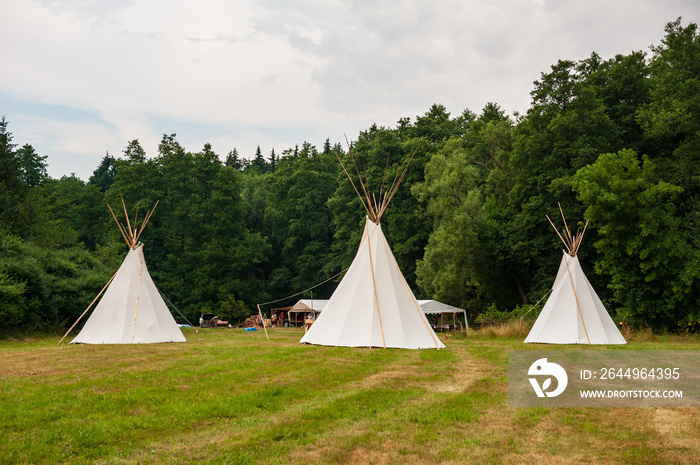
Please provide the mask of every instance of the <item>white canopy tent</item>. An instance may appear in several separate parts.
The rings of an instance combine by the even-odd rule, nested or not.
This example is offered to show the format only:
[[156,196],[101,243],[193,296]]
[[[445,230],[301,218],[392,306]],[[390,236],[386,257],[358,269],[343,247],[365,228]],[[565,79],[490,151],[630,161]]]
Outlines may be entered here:
[[465,330],[468,330],[468,322],[467,317],[466,310],[459,308],[434,300],[417,300],[422,310],[426,314],[439,314],[443,316],[446,314],[451,314],[453,315],[462,314],[465,322]]
[[320,299],[301,299],[287,311],[290,313],[320,313],[324,308],[328,302],[328,300]]
[[[307,316],[311,316],[310,322],[314,321],[317,316],[323,309],[329,300],[317,299],[301,299],[288,310],[288,318],[292,325],[304,324],[306,329],[307,321]],[[302,316],[298,316],[301,312]]]
[[[417,300],[422,312],[427,315],[433,314],[448,315],[462,315],[465,322],[465,329],[468,329],[468,323],[466,310],[459,308],[434,300]],[[317,314],[322,312],[329,300],[319,299],[300,299],[295,305],[290,308],[289,313],[297,312],[302,313],[309,313],[313,312]]]

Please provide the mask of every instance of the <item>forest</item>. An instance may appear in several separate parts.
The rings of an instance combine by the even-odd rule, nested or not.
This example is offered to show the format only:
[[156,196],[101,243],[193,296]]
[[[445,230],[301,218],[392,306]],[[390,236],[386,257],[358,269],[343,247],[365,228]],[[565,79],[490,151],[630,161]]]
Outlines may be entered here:
[[[545,216],[562,226],[559,203],[573,229],[590,221],[579,255],[584,271],[616,322],[663,331],[695,332],[700,329],[700,38],[696,23],[683,26],[680,18],[668,24],[658,46],[605,60],[594,52],[586,60],[559,60],[532,85],[530,109],[524,114],[507,115],[496,102],[454,116],[438,103],[416,118],[401,117],[394,127],[369,126],[348,143],[327,140],[322,148],[306,143],[264,157],[260,147],[250,160],[233,149],[227,155],[214,153],[210,144],[191,152],[178,142],[176,134],[163,135],[156,154],[146,154],[138,140],[129,141],[120,156],[105,155],[87,182],[70,175],[55,180],[47,175],[47,159],[27,143],[14,143],[10,114],[0,119],[0,337],[64,330],[74,322],[119,267],[127,249],[106,204],[121,208],[121,195],[132,213],[137,205],[144,212],[160,202],[142,236],[149,272],[162,293],[192,322],[205,311],[236,323],[256,312],[256,304],[276,300],[313,287],[342,272],[351,263],[361,236],[365,212],[337,158],[352,167],[349,150],[375,192],[385,176],[391,179],[413,157],[404,180],[382,220],[383,229],[404,274],[418,298],[432,298],[467,309],[471,323],[501,321],[522,316],[551,289],[564,246]],[[339,277],[313,289],[314,297],[329,298]],[[276,304],[291,305],[306,293]]]

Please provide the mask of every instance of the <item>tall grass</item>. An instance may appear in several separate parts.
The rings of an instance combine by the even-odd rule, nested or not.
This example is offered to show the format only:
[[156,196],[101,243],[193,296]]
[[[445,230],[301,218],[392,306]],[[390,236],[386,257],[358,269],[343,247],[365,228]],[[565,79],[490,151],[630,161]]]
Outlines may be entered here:
[[[447,350],[391,350],[308,346],[297,344],[302,334],[298,329],[274,329],[268,342],[263,334],[231,330],[203,330],[187,333],[187,344],[80,346],[55,346],[58,337],[0,342],[0,463],[389,463],[696,463],[700,455],[700,425],[695,409],[507,409],[507,349],[524,348],[517,336],[495,337],[485,333],[441,335]],[[669,336],[666,340],[631,343],[628,348],[700,349],[700,339]]]

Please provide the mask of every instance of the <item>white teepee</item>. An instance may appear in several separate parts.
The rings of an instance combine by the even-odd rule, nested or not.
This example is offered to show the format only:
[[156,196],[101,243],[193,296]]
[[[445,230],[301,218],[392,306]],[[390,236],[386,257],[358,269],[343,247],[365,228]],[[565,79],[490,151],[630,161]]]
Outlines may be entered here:
[[563,236],[557,232],[569,251],[565,251],[549,298],[527,337],[524,343],[583,344],[625,344],[626,342],[583,272],[576,254],[585,231],[572,236],[564,219],[565,225]]
[[[300,342],[321,345],[355,347],[382,347],[420,349],[445,347],[435,334],[400,270],[383,233],[379,221],[405,174],[405,169],[400,179],[396,179],[390,189],[379,196],[381,203],[372,203],[365,183],[359,178],[366,199],[360,198],[368,214],[358,251],[350,267],[321,313]],[[355,191],[360,195],[348,174]]]
[[122,226],[112,213],[130,249],[122,265],[110,281],[102,298],[80,332],[71,343],[102,344],[155,343],[166,342],[186,342],[185,338],[167,307],[147,270],[143,252],[143,246],[138,239],[153,211],[147,214],[139,230],[135,228],[138,211],[138,206],[133,231],[127,215],[127,227]]

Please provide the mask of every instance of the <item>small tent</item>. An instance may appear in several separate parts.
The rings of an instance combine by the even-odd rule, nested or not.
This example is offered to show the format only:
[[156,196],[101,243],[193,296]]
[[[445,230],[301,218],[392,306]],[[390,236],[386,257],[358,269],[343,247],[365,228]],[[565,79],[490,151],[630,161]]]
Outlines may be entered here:
[[453,324],[457,325],[456,316],[458,314],[462,314],[465,322],[465,332],[468,328],[468,324],[466,310],[459,308],[434,300],[417,300],[422,310],[426,314],[437,314],[441,315],[441,325],[444,321],[444,315],[453,315]]
[[289,309],[289,313],[313,313],[317,314],[320,313],[328,302],[328,300],[320,299],[301,299]]
[[[459,308],[434,300],[416,300],[424,314],[453,315],[462,314],[466,325],[466,329],[468,329],[466,310]],[[290,307],[289,312],[291,314],[295,312],[308,313],[314,312],[317,315],[322,312],[329,300],[319,299],[300,299],[294,306]]]
[[312,314],[314,320],[321,311],[322,311],[328,301],[323,299],[301,299],[291,307],[288,309],[288,318],[291,324],[296,326],[305,324],[306,317]]
[[387,191],[380,190],[379,202],[370,194],[357,169],[360,182],[364,195],[363,199],[349,174],[345,171],[367,212],[363,235],[355,258],[323,310],[300,342],[320,345],[358,347],[409,348],[413,349],[445,347],[435,334],[400,270],[381,228],[380,219],[407,170],[408,164],[400,177],[395,178],[394,183]]
[[550,296],[524,342],[531,343],[574,344],[625,344],[626,342],[583,272],[577,256],[577,252],[585,231],[572,235],[564,218],[565,227],[563,234],[557,233],[566,246]]
[[[140,229],[135,228],[138,215],[138,206],[133,230],[127,214],[127,227],[120,224],[110,207],[113,216],[129,247],[129,251],[120,268],[107,285],[103,296],[80,332],[71,343],[102,344],[152,343],[169,342],[186,342],[185,338],[171,314],[148,272],[143,251],[143,245],[137,241],[153,211],[148,212],[142,222]],[[126,216],[126,208],[124,204],[124,211]],[[87,313],[88,308],[81,317]]]

